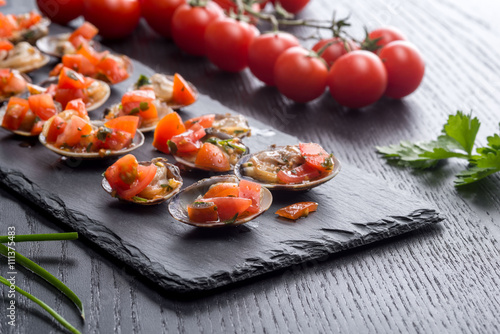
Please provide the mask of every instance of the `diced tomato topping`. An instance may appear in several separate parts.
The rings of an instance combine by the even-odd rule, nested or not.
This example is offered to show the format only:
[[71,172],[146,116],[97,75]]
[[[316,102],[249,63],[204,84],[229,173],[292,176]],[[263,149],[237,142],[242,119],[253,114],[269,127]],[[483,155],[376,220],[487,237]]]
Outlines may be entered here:
[[116,191],[117,195],[124,199],[130,199],[144,190],[151,182],[154,178],[157,170],[156,166],[153,164],[146,166],[139,165],[134,155],[128,154],[117,161],[106,170],[105,176],[112,189]]
[[9,79],[13,74],[11,70],[12,69],[7,68],[4,68],[0,69],[0,77],[1,81],[5,81]]
[[81,26],[74,30],[72,34],[70,35],[69,39],[70,43],[75,37],[80,36],[84,38],[89,41],[93,39],[98,33],[98,29],[94,25],[89,22],[85,21]]
[[30,109],[42,120],[47,120],[51,117],[57,114],[57,110],[52,97],[50,94],[38,94],[29,96],[28,100]]
[[184,126],[185,124],[186,129],[190,129],[194,124],[199,124],[204,128],[210,128],[212,125],[215,118],[215,114],[207,114],[209,115],[205,115],[198,117],[193,118],[186,121],[185,120]]
[[189,105],[195,102],[196,100],[195,92],[184,79],[179,73],[175,73],[174,77],[173,86],[173,93],[172,97],[173,101],[179,104],[184,105]]
[[[88,99],[88,97],[87,97],[82,89],[63,89],[55,87],[54,88],[54,100],[58,102],[62,105],[67,105],[71,100],[80,99],[81,99],[85,104]],[[50,94],[50,86],[49,89],[45,92],[49,94]]]
[[288,184],[299,183],[309,180],[313,180],[318,178],[322,174],[318,169],[311,167],[306,164],[304,164],[297,167],[290,171],[286,171],[280,170],[277,174],[278,178],[280,182]]
[[5,6],[7,4],[6,0],[0,0],[0,6]]
[[317,210],[318,203],[312,202],[299,202],[286,207],[280,209],[276,212],[279,216],[290,219],[295,220],[301,217],[306,217],[309,213]]
[[63,68],[65,66],[61,63],[59,63],[49,72],[49,76],[53,77],[54,76],[58,76]]
[[231,168],[229,161],[227,157],[221,150],[218,146],[210,143],[204,143],[198,152],[195,160],[195,164],[201,167],[220,172],[229,171]]
[[29,105],[28,100],[16,97],[11,97],[8,103],[5,114],[2,121],[2,127],[12,130],[18,130],[20,127],[22,122],[26,115],[29,110]]
[[132,143],[133,137],[131,134],[125,131],[112,129],[111,133],[105,133],[105,138],[97,139],[94,143],[96,150],[102,149],[109,150],[119,150],[123,149],[127,147]]
[[85,104],[81,98],[77,99],[75,99],[68,102],[64,110],[73,110],[77,111],[79,116],[83,118],[84,118],[89,115],[88,114]]
[[169,155],[170,151],[167,142],[173,137],[186,131],[185,127],[180,116],[176,112],[172,112],[164,116],[157,125],[154,134],[153,146],[158,150]]
[[16,21],[17,19],[18,29],[20,30],[27,29],[38,23],[41,19],[41,15],[33,11],[28,14],[21,14],[17,16]]
[[107,121],[104,125],[108,128],[126,132],[130,134],[132,138],[135,136],[136,132],[139,122],[139,117],[135,116],[123,116]]
[[57,138],[55,145],[58,147],[64,146],[69,147],[73,147],[79,144],[83,137],[90,135],[92,131],[92,126],[79,116],[73,115],[70,120],[67,124],[65,128],[63,133]]
[[217,207],[213,202],[195,202],[187,206],[188,214],[189,219],[194,222],[204,223],[205,222],[213,222],[218,221],[219,217],[218,218]]
[[2,39],[0,41],[0,50],[3,50],[8,51],[14,48],[14,45],[10,42],[8,40]]
[[238,184],[234,183],[226,182],[222,182],[224,183],[218,183],[209,188],[209,189],[206,194],[205,192],[204,198],[223,197],[242,197],[247,198],[243,196],[240,196],[240,190]]
[[126,68],[125,68],[113,58],[109,56],[105,57],[102,57],[96,67],[97,72],[96,77],[105,76],[111,84],[115,84],[125,80],[129,77],[129,74]]
[[49,127],[46,138],[47,143],[55,143],[59,135],[63,133],[66,126],[66,122],[60,117],[59,116],[55,116],[52,120]]
[[69,68],[86,76],[92,76],[95,72],[95,66],[87,58],[80,54],[67,54],[62,57],[62,62],[63,66]]
[[183,133],[172,137],[170,141],[174,143],[176,146],[177,153],[189,153],[194,152],[199,150],[202,144],[200,140],[202,138],[206,135],[204,128],[199,124],[194,126],[190,129]]
[[239,216],[245,212],[249,208],[252,203],[251,199],[236,197],[216,197],[214,198],[206,198],[200,199],[197,201],[206,202],[211,202],[215,204],[217,208],[217,212],[220,220],[225,221],[232,219],[237,215]]
[[86,58],[93,65],[93,71],[92,76],[94,76],[97,70],[96,66],[100,62],[103,57],[109,53],[109,51],[105,51],[101,53],[97,52],[96,50],[91,47],[87,41],[82,41],[80,45],[77,49],[77,54],[78,54]]
[[261,189],[261,185],[257,183],[242,179],[239,184],[239,197],[251,199],[253,204],[246,210],[251,214],[256,213],[260,211]]
[[151,183],[154,178],[156,174],[157,167],[153,164],[146,166],[138,165],[137,170],[138,176],[136,180],[130,185],[129,189],[117,191],[117,193],[121,198],[126,199],[130,199],[141,192]]
[[9,16],[7,16],[0,12],[0,37],[5,38],[11,37],[13,31],[17,29],[17,24],[14,19],[14,23],[12,20]]
[[82,74],[78,73],[71,69],[64,66],[59,75],[59,79],[58,86],[59,89],[80,89],[87,88],[92,82],[86,79]]
[[313,168],[314,168],[322,172],[327,172],[333,170],[333,162],[331,158],[327,152],[318,144],[314,143],[300,143],[299,148],[306,161],[306,164]]
[[136,90],[125,93],[122,98],[122,106],[124,114],[134,115],[139,116],[143,119],[154,119],[158,118],[158,115],[156,107],[152,102],[154,101],[156,97],[154,91],[150,90]]
[[43,126],[45,122],[44,120],[37,120],[39,121],[35,122],[30,132],[31,134],[31,135],[35,136],[39,135],[42,131],[43,130]]

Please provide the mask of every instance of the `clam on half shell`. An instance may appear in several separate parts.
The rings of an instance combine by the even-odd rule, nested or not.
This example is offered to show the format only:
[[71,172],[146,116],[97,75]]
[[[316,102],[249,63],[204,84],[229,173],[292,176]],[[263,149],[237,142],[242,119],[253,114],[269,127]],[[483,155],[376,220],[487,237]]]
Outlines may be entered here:
[[[71,33],[64,33],[60,34],[45,36],[41,38],[36,41],[36,45],[40,51],[44,53],[58,58],[62,58],[62,56],[71,52],[65,52],[65,42],[70,44],[69,39]],[[102,47],[97,41],[90,41],[90,45],[94,48],[98,50]],[[71,44],[71,50],[66,50],[68,51],[75,52],[74,48]]]
[[[147,86],[152,86],[158,101],[174,110],[178,110],[191,104],[180,104],[172,100],[172,96],[174,76],[156,73],[149,77],[151,84]],[[199,93],[196,87],[190,81],[186,81],[189,86],[193,91],[195,96],[195,103],[199,97]],[[141,89],[136,83],[129,90],[136,90]]]
[[[94,83],[86,89],[89,94],[90,101],[86,104],[87,111],[92,111],[97,109],[103,105],[107,101],[110,96],[111,92],[110,86],[106,83],[100,80],[94,79]],[[38,85],[41,87],[46,88],[53,84],[58,84],[58,77],[52,77],[46,80],[45,80]],[[39,88],[38,86],[33,85],[29,88],[31,92],[35,89],[32,87]]]
[[301,183],[293,184],[269,183],[260,180],[249,176],[245,174],[245,167],[242,165],[247,162],[254,156],[259,154],[263,152],[272,151],[282,147],[276,147],[268,150],[263,151],[248,155],[242,157],[234,167],[234,172],[238,179],[244,179],[261,184],[265,188],[273,190],[296,191],[303,191],[311,189],[320,185],[334,178],[340,172],[341,168],[341,164],[339,160],[333,155],[332,158],[334,164],[333,169],[330,173],[323,177],[322,178],[310,181],[305,181]]
[[[178,193],[182,187],[183,181],[178,167],[169,163],[167,159],[161,158],[155,158],[150,161],[143,162],[139,162],[140,165],[147,166],[151,164],[155,164],[159,168],[164,169],[161,171],[157,171],[155,178],[156,179],[158,175],[161,175],[162,179],[154,180],[151,182],[157,182],[160,184],[169,184],[169,180],[172,179],[175,181],[176,187],[168,192],[166,190],[163,196],[152,199],[148,199],[144,201],[140,201],[135,199],[129,200],[119,199],[121,200],[134,203],[141,205],[154,205],[162,203],[166,201]],[[106,178],[103,178],[101,185],[104,190],[112,196],[113,196],[113,190],[108,182]]]
[[48,18],[42,18],[38,23],[34,25],[27,29],[20,31],[18,31],[11,37],[7,39],[14,44],[24,41],[29,42],[27,43],[33,44],[39,39],[47,35],[48,35],[49,30],[48,28],[51,22]]
[[27,73],[38,69],[46,65],[50,61],[50,57],[40,52],[37,48],[26,42],[21,42],[16,44],[12,50],[8,51],[0,51],[0,68],[11,68],[23,73]]
[[[172,154],[178,163],[190,168],[195,169],[207,171],[214,171],[213,169],[203,167],[195,164],[193,159],[188,159],[187,157],[183,157],[173,154]],[[205,129],[207,135],[200,141],[205,142],[208,138],[213,137],[224,140],[234,138],[235,140],[239,140],[239,138],[236,138],[224,133],[217,131],[212,128]],[[240,141],[239,144],[245,147],[245,152],[240,156],[249,155],[250,149]],[[232,170],[236,164],[239,159],[233,162],[232,164],[230,160],[231,169],[226,171],[215,171],[216,172],[228,172]]]
[[[32,81],[30,77],[24,73],[22,73],[16,70],[10,70],[15,73],[15,75],[22,77],[26,83],[26,85],[25,89],[16,94],[7,96],[6,95],[2,96],[0,93],[0,104],[5,101],[7,101],[13,96],[21,96],[25,93],[28,92],[28,84],[31,84]],[[3,117],[3,113],[0,118],[1,120]]]
[[[52,151],[62,156],[76,158],[84,160],[89,160],[104,159],[124,155],[138,148],[144,144],[145,138],[141,131],[137,131],[130,146],[124,149],[119,150],[115,151],[111,150],[107,151],[105,155],[102,155],[97,152],[77,152],[61,149],[53,145],[54,144],[47,143],[46,136],[49,130],[53,118],[47,121],[44,125],[42,132],[39,137],[39,141],[46,147]],[[91,124],[96,127],[102,126],[105,123],[101,121],[91,121]]]
[[271,193],[267,188],[261,187],[260,206],[260,211],[252,215],[237,219],[233,223],[229,224],[221,221],[201,223],[191,221],[188,216],[187,207],[190,204],[196,201],[198,197],[204,195],[213,184],[224,182],[230,182],[237,183],[240,181],[233,175],[226,175],[222,176],[216,176],[209,178],[203,179],[186,188],[172,198],[169,204],[168,209],[173,218],[183,223],[199,227],[216,227],[240,225],[254,219],[270,208],[273,199]]

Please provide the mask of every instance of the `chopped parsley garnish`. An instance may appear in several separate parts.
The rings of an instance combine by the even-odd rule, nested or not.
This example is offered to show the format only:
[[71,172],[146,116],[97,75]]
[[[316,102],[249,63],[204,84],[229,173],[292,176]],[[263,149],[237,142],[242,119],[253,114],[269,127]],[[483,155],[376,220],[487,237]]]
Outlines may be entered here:
[[169,146],[170,151],[172,154],[176,154],[177,150],[177,145],[173,142],[170,140],[167,141],[168,148]]
[[150,79],[146,76],[142,74],[141,74],[138,79],[136,83],[136,87],[139,88],[145,85],[150,85],[151,83]]
[[133,196],[132,199],[133,201],[140,202],[147,202],[148,200],[144,198],[137,196]]
[[145,111],[149,109],[149,103],[147,102],[140,102],[140,103],[139,107],[141,111]]
[[129,115],[134,115],[139,113],[140,111],[138,107],[136,107],[132,109],[129,113]]
[[234,224],[235,223],[237,218],[239,214],[237,213],[230,219],[223,222],[228,225],[230,224]]
[[100,127],[97,132],[97,139],[101,141],[105,141],[108,136],[108,135],[112,134],[113,130],[105,126],[101,127]]

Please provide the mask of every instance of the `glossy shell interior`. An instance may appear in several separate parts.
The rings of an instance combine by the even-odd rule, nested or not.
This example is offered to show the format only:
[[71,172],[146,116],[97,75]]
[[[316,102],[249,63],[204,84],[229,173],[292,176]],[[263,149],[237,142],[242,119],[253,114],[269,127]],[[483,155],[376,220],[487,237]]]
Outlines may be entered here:
[[[137,204],[142,205],[155,205],[160,204],[166,201],[176,195],[180,190],[182,186],[183,182],[180,172],[178,167],[169,163],[167,159],[161,158],[155,158],[150,161],[144,162],[139,162],[140,165],[146,166],[160,162],[165,166],[157,168],[167,168],[166,181],[173,178],[181,183],[174,189],[161,198],[156,199],[152,200],[143,201],[125,200],[120,198],[120,200]],[[111,195],[113,191],[111,187],[106,178],[103,178],[101,185],[104,190]]]
[[[92,111],[97,109],[100,107],[109,99],[111,92],[110,86],[106,83],[100,80],[95,80],[95,81],[99,86],[100,87],[96,89],[104,90],[104,93],[101,99],[94,101],[89,105],[86,106],[87,111]],[[57,84],[58,80],[58,77],[50,77],[49,79],[45,80],[39,84],[41,88],[42,87],[46,88],[52,84]],[[37,86],[33,86],[31,87],[35,87]]]
[[234,223],[230,224],[222,222],[210,222],[204,223],[194,222],[189,219],[187,211],[187,206],[195,201],[200,195],[203,196],[213,184],[224,182],[233,182],[237,183],[240,181],[233,175],[226,175],[222,176],[215,176],[207,179],[203,179],[184,189],[180,193],[173,197],[168,206],[169,211],[173,218],[183,223],[199,227],[211,228],[215,227],[232,226],[243,224],[254,219],[270,208],[273,199],[271,192],[265,188],[261,188],[261,203],[260,201],[261,210],[257,213],[253,215],[238,219]]
[[[195,163],[185,159],[182,157],[175,155],[173,155],[177,162],[184,165],[189,168],[202,170],[207,171],[212,171],[211,169],[199,166],[195,164]],[[207,128],[209,129],[206,129],[207,135],[210,135],[215,136],[221,139],[227,139],[234,138],[228,135],[228,134],[216,131],[211,128]],[[247,152],[242,155],[244,156],[248,154],[249,154],[250,150],[248,147],[241,142],[245,147]],[[223,171],[223,172],[227,172],[231,171],[234,167],[235,166],[231,166],[231,169],[227,171]]]
[[[61,42],[67,41],[71,34],[69,33],[62,33],[64,34],[59,34],[47,36],[42,37],[36,41],[36,45],[40,51],[44,53],[55,57],[60,58],[65,54],[60,50],[60,46]],[[89,43],[97,50],[101,48],[101,44],[93,40]]]
[[[132,142],[131,146],[125,149],[120,150],[116,151],[107,151],[110,153],[103,156],[96,152],[85,153],[68,151],[66,150],[60,149],[51,144],[47,143],[46,138],[52,119],[49,119],[44,125],[43,130],[39,137],[39,141],[46,147],[52,151],[62,156],[77,158],[84,160],[107,159],[105,158],[120,156],[129,153],[143,145],[145,138],[141,131],[137,131]],[[98,127],[104,124],[102,121],[91,121],[92,125]]]
[[[234,172],[238,179],[244,179],[261,184],[265,188],[273,190],[296,191],[303,191],[311,189],[320,185],[332,179],[337,176],[341,169],[341,164],[339,160],[333,155],[332,158],[334,163],[333,170],[329,174],[322,178],[315,180],[302,182],[304,183],[292,184],[266,183],[257,179],[244,175],[244,169],[242,165],[250,160],[253,156],[264,151],[262,151],[254,154],[244,156],[239,160],[234,169]],[[278,149],[279,147],[274,148]]]

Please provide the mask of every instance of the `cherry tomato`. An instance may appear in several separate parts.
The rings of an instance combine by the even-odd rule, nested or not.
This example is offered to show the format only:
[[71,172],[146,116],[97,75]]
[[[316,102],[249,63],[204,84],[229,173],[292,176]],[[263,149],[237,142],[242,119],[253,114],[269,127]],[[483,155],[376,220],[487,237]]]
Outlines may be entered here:
[[358,50],[349,53],[339,58],[332,67],[329,72],[327,82],[331,94],[336,101],[340,104],[350,108],[360,108],[371,104],[377,101],[383,94],[387,86],[387,72],[380,58],[371,52],[362,50]]
[[382,47],[393,41],[400,40],[406,40],[406,38],[401,31],[400,32],[397,28],[391,27],[386,27],[382,28],[376,29],[369,33],[369,38],[373,40],[379,38],[381,39],[375,44],[378,46]]
[[37,5],[40,11],[52,21],[63,25],[78,17],[83,14],[84,10],[84,0],[37,0]]
[[186,2],[186,0],[141,0],[141,7],[142,15],[145,19],[150,27],[156,32],[162,36],[169,38],[172,37],[171,32],[171,24],[173,15],[175,11],[178,7]]
[[205,32],[208,25],[213,22],[223,17],[223,12],[219,5],[214,2],[209,2],[204,6],[192,6],[188,4],[184,4],[178,7],[174,13],[172,19],[171,28],[172,38],[178,47],[185,52],[192,55],[201,56],[205,55]]
[[[295,14],[299,12],[303,9],[304,9],[306,5],[311,1],[309,0],[280,0],[280,3],[283,8],[287,11],[293,14]],[[276,3],[274,2],[276,1],[272,0],[273,4]]]
[[325,49],[320,55],[326,62],[329,68],[330,68],[337,59],[343,55],[351,51],[357,50],[361,49],[354,41],[348,40],[344,43],[341,38],[335,37],[333,38],[325,39],[321,40],[314,45],[312,49],[313,51],[318,52],[329,43],[333,43]]
[[388,84],[384,95],[394,98],[401,98],[410,94],[418,88],[423,78],[425,70],[425,64],[421,54],[415,46],[409,42],[405,41],[395,41],[388,44],[380,50],[379,55],[387,71],[388,79]]
[[248,58],[248,64],[251,71],[258,79],[271,86],[275,85],[273,72],[275,63],[280,54],[290,47],[299,46],[300,43],[296,37],[286,32],[269,32],[256,37],[250,44]]
[[248,66],[248,56],[249,46],[253,39],[260,33],[255,27],[247,23],[230,18],[226,18],[211,23],[207,28],[205,34],[205,48],[206,54],[210,61],[222,70],[232,72],[239,72]]
[[274,69],[274,77],[276,85],[279,91],[284,95],[296,102],[305,103],[315,99],[321,95],[325,90],[326,86],[326,80],[328,73],[327,67],[323,60],[319,58],[316,54],[302,47],[298,46],[287,49],[281,54],[276,61]]
[[141,14],[140,4],[139,0],[84,0],[84,15],[85,19],[93,24],[99,29],[99,33],[102,37],[111,39],[122,38],[130,35],[137,25],[139,21]]

